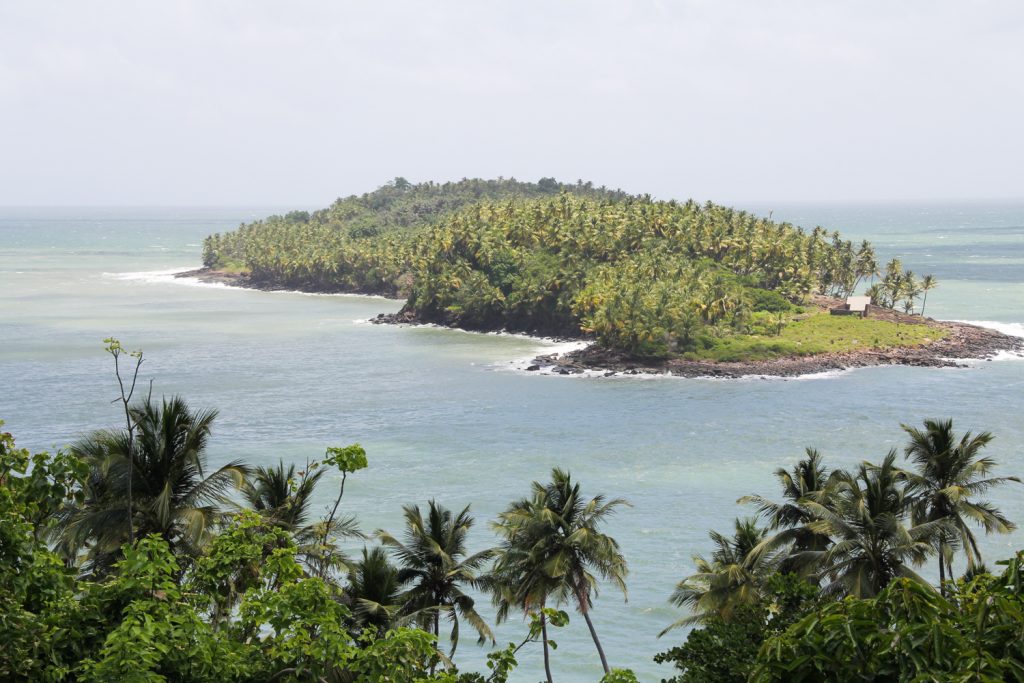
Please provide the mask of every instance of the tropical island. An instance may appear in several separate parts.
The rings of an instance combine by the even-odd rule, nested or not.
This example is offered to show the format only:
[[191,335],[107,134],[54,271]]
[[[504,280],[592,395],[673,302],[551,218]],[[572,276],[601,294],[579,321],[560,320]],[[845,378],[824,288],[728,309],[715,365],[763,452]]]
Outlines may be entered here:
[[[693,376],[796,375],[825,370],[884,364],[948,366],[963,358],[986,358],[1000,351],[1022,351],[1022,341],[989,329],[925,318],[927,295],[938,283],[931,274],[920,278],[895,258],[881,267],[869,242],[854,243],[819,226],[809,230],[710,203],[663,201],[584,183],[564,184],[547,177],[535,183],[506,179],[414,184],[400,177],[373,192],[340,199],[324,210],[269,217],[204,240],[202,269],[182,274],[254,288],[383,295],[406,300],[398,314],[378,316],[375,322],[433,324],[482,331],[504,331],[594,341],[586,349],[561,357],[539,357],[531,368],[547,367],[563,374],[598,368],[611,372],[664,372]],[[871,302],[862,316],[834,315],[861,287]]]

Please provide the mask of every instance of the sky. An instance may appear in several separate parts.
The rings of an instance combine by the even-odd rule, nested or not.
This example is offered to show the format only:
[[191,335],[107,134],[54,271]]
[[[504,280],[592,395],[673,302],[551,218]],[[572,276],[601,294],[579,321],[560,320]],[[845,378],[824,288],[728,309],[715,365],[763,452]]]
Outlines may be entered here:
[[369,191],[398,175],[416,181],[485,177],[580,179],[664,198],[733,201],[1024,198],[1024,2],[705,0],[606,2],[591,0],[338,1],[178,0],[171,2],[0,0],[0,205],[249,205],[318,208],[341,196]]

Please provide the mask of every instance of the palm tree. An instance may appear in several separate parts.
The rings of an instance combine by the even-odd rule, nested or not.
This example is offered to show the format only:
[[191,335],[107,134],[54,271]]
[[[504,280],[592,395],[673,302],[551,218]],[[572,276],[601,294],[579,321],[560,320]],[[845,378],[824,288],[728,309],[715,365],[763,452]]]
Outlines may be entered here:
[[297,473],[294,463],[286,467],[281,460],[276,467],[256,467],[243,490],[244,497],[251,507],[265,517],[270,523],[291,533],[296,543],[299,556],[314,573],[324,576],[329,568],[349,567],[350,558],[331,541],[331,535],[337,538],[365,538],[353,516],[333,520],[328,537],[323,537],[324,522],[309,523],[309,510],[315,488],[326,470],[307,468]]
[[272,523],[294,534],[298,540],[312,540],[311,529],[307,523],[312,495],[317,484],[326,470],[302,471],[297,478],[295,465],[291,464],[286,467],[283,461],[279,461],[278,465],[274,467],[259,466],[255,468],[248,483],[243,492],[246,500],[253,509],[260,513]]
[[475,601],[463,591],[463,586],[478,586],[480,567],[492,557],[493,551],[489,549],[466,556],[466,538],[475,520],[469,515],[469,505],[456,515],[431,499],[428,504],[428,514],[425,521],[417,504],[404,506],[404,516],[406,521],[405,542],[400,541],[386,531],[378,530],[377,534],[382,544],[392,549],[400,564],[397,579],[400,584],[411,584],[402,596],[402,614],[412,617],[439,638],[440,613],[445,612],[452,623],[450,656],[454,655],[459,639],[459,620],[460,616],[477,631],[479,644],[493,639],[492,632],[475,608]]
[[776,547],[791,542],[794,553],[809,550],[824,550],[832,542],[828,535],[813,531],[808,525],[817,518],[802,502],[807,498],[825,489],[829,481],[829,471],[821,464],[822,456],[816,449],[806,448],[807,457],[796,464],[791,473],[782,468],[776,469],[775,476],[780,483],[785,503],[776,503],[756,495],[745,496],[739,499],[738,503],[751,503],[757,505],[759,514],[768,520],[770,530],[781,529],[784,530],[772,538],[772,545]]
[[884,284],[878,283],[873,283],[866,290],[865,295],[869,297],[872,305],[879,306],[886,306],[886,297]]
[[[72,558],[85,549],[87,567],[94,573],[104,573],[119,556],[121,545],[128,540],[130,528],[140,537],[150,534],[160,534],[177,554],[190,558],[197,555],[223,517],[227,492],[243,485],[249,468],[235,460],[206,475],[206,449],[212,424],[217,414],[215,410],[193,411],[182,398],[176,396],[157,403],[150,399],[130,409],[135,432],[108,430],[98,431],[74,444],[70,451],[90,464],[91,471],[84,488],[82,502],[68,507],[61,519],[61,548]],[[128,467],[132,471],[133,514],[128,517]]]
[[895,466],[896,451],[890,451],[881,465],[861,464],[855,474],[843,471],[836,472],[825,490],[804,500],[804,504],[816,518],[807,525],[812,532],[828,535],[834,544],[824,550],[810,550],[792,554],[796,562],[817,568],[817,579],[828,578],[831,583],[823,590],[827,594],[840,594],[863,598],[875,596],[896,577],[905,577],[927,585],[908,565],[921,565],[933,553],[936,540],[948,525],[940,519],[906,526],[911,501],[900,484],[902,474]]
[[913,504],[914,515],[918,521],[947,521],[950,526],[938,539],[940,584],[944,593],[947,568],[952,579],[952,553],[957,546],[963,548],[967,559],[968,571],[973,572],[982,560],[976,539],[967,522],[972,522],[984,528],[987,533],[1008,533],[1017,527],[989,502],[972,500],[975,496],[1008,481],[1021,482],[1017,477],[987,477],[996,463],[990,458],[980,456],[980,452],[994,437],[987,431],[974,436],[969,431],[958,439],[953,429],[952,421],[924,420],[924,430],[901,425],[911,439],[905,449],[905,457],[914,463],[916,471],[905,474]]
[[901,261],[897,258],[894,258],[886,265],[882,282],[882,288],[885,294],[885,301],[884,305],[890,308],[894,308],[898,300],[903,284],[904,273]]
[[344,599],[350,605],[355,626],[360,629],[368,627],[375,628],[380,636],[394,625],[396,615],[401,608],[400,585],[398,577],[398,569],[389,562],[387,554],[383,547],[378,546],[370,550],[364,547],[361,559],[353,562],[350,568],[348,584],[344,592]]
[[754,519],[735,519],[735,533],[731,538],[713,530],[709,535],[716,547],[709,560],[699,555],[693,558],[698,571],[677,584],[670,599],[671,604],[689,609],[693,615],[678,620],[662,631],[661,635],[677,627],[703,622],[715,615],[728,622],[738,606],[758,604],[762,597],[762,591],[768,578],[775,573],[778,557],[776,553],[762,551],[766,537],[766,529],[758,527]]
[[[597,594],[597,576],[610,581],[626,595],[625,577],[628,573],[627,565],[616,541],[599,530],[601,523],[621,506],[629,504],[623,499],[608,500],[601,494],[585,502],[580,493],[580,485],[572,481],[569,473],[555,467],[552,472],[552,481],[546,484],[532,482],[532,496],[515,502],[499,517],[494,527],[503,539],[495,569],[499,585],[513,587],[511,595],[498,595],[498,603],[521,605],[574,602],[587,624],[605,672],[610,670],[590,615],[592,600]],[[513,588],[516,581],[522,583],[522,588]]]
[[905,311],[909,314],[913,312],[914,302],[921,294],[922,290],[919,282],[912,271],[908,270],[904,272],[901,284],[901,295],[904,299],[904,303]]
[[925,310],[928,292],[938,286],[938,282],[934,276],[930,274],[924,276],[920,283],[920,289],[924,296],[922,303],[921,316],[924,317]]
[[546,615],[544,611],[549,596],[557,590],[560,581],[548,575],[534,559],[527,544],[519,544],[520,537],[504,533],[509,530],[500,520],[494,524],[495,528],[503,537],[501,544],[495,549],[496,559],[493,570],[481,579],[481,588],[492,594],[492,601],[496,608],[496,623],[504,622],[512,608],[522,611],[524,616],[538,615],[541,629],[542,652],[547,683],[552,683]]

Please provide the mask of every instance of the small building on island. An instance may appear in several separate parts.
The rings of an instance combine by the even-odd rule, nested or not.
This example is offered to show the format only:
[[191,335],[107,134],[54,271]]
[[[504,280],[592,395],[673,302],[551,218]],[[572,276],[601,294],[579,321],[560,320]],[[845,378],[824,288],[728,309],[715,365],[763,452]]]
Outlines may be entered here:
[[830,314],[835,315],[857,315],[863,318],[867,317],[867,307],[871,302],[871,298],[867,296],[849,296],[843,305],[830,309]]

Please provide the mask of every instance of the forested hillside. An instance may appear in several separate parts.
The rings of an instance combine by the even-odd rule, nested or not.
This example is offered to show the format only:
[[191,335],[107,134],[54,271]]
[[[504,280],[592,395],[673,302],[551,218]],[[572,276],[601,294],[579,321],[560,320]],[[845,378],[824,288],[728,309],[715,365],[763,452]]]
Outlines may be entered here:
[[[879,271],[871,244],[846,241],[837,233],[815,228],[811,231],[709,203],[660,201],[584,184],[564,185],[547,178],[535,184],[509,180],[411,184],[399,178],[371,194],[339,200],[329,208],[312,213],[295,212],[246,225],[228,234],[210,236],[203,247],[205,266],[246,272],[253,284],[316,291],[347,291],[407,297],[407,318],[475,329],[500,329],[569,336],[593,336],[600,344],[646,358],[698,352],[739,336],[773,337],[803,312],[798,307],[810,293],[845,296]],[[913,276],[893,261],[874,292],[877,303],[912,307],[921,291]]]
[[409,235],[468,205],[487,200],[544,198],[566,192],[578,195],[614,199],[627,197],[622,191],[595,187],[590,183],[562,184],[549,177],[534,183],[501,178],[494,180],[466,179],[457,182],[413,184],[399,177],[372,192],[338,199],[328,208],[313,212],[295,211],[246,224],[229,233],[212,235],[204,241],[203,260],[204,266],[249,271],[256,280],[300,288],[397,294],[401,288],[397,280],[409,262],[410,252],[406,240]]

